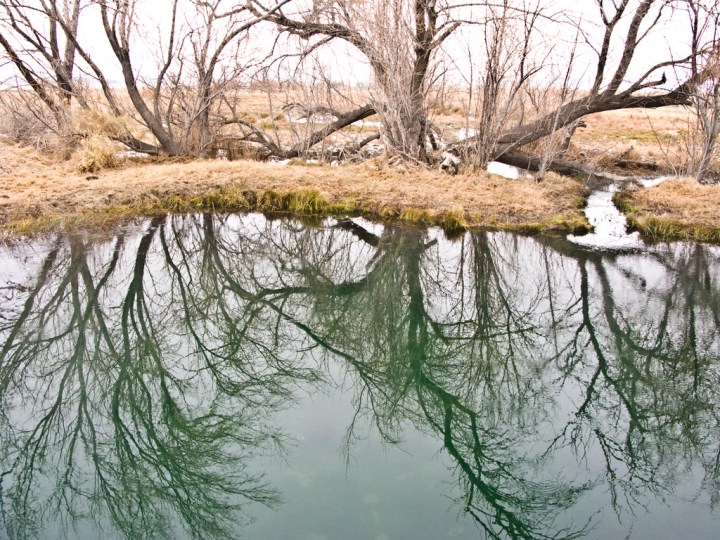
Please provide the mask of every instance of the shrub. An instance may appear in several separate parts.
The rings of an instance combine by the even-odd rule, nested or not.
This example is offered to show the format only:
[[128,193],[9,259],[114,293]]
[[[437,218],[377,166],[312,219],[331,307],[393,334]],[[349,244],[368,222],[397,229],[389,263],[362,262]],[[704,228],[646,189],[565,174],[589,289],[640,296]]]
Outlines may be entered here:
[[85,135],[99,135],[111,138],[119,138],[128,132],[128,119],[124,117],[117,117],[109,115],[102,111],[93,109],[89,110],[80,110],[75,112],[73,116],[73,126],[78,133]]
[[81,141],[78,151],[75,154],[75,165],[78,170],[83,173],[94,173],[104,169],[114,168],[120,165],[120,161],[117,155],[117,151],[113,143],[106,137],[96,135],[93,135]]

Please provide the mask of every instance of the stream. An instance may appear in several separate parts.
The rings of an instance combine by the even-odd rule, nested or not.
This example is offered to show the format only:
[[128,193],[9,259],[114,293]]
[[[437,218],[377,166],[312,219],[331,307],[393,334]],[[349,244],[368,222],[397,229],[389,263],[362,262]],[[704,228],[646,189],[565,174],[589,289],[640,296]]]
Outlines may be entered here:
[[590,224],[593,228],[593,232],[582,236],[569,235],[568,239],[576,244],[597,249],[616,250],[638,250],[646,247],[638,232],[628,233],[626,217],[617,209],[612,199],[614,194],[621,188],[616,184],[610,184],[592,192],[588,199],[584,212]]
[[[632,182],[647,187],[658,185],[667,179],[667,177],[636,179],[618,177],[616,182],[605,181],[601,182],[593,181],[590,186],[591,192],[588,198],[584,211],[589,223],[593,227],[593,232],[585,235],[568,235],[568,240],[576,244],[593,249],[614,251],[647,249],[638,232],[627,233],[628,224],[626,218],[613,203],[613,195],[623,188],[623,184]],[[513,180],[530,174],[516,167],[497,162],[490,162],[487,167],[487,172]]]

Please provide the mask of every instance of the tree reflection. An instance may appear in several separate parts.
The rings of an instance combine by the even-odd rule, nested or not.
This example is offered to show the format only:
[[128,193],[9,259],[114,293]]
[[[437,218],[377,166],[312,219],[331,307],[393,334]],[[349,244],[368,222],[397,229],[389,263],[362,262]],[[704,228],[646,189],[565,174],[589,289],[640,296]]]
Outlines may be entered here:
[[[458,476],[465,492],[464,506],[489,537],[509,536],[513,538],[580,537],[586,532],[584,525],[571,529],[553,527],[557,515],[571,507],[590,483],[575,484],[559,479],[535,474],[540,461],[523,447],[522,438],[530,436],[545,411],[543,388],[533,382],[545,359],[536,356],[539,332],[546,317],[544,295],[536,278],[530,277],[511,260],[497,255],[500,247],[481,234],[466,238],[458,254],[450,259],[439,251],[437,244],[417,231],[399,231],[390,227],[376,243],[382,252],[375,260],[365,288],[357,289],[351,302],[330,316],[343,319],[336,327],[354,329],[352,334],[335,336],[353,360],[350,365],[358,377],[357,409],[372,415],[381,433],[389,442],[401,441],[401,424],[410,419],[418,429],[436,435],[457,466]],[[328,306],[314,314],[328,317]],[[354,438],[352,425],[347,440]]]
[[673,249],[648,256],[603,257],[587,251],[577,256],[580,279],[581,316],[558,366],[567,384],[574,384],[582,397],[564,429],[555,441],[556,445],[569,444],[580,453],[594,445],[600,448],[605,464],[605,477],[615,509],[619,512],[633,502],[642,503],[648,490],[661,494],[668,491],[687,474],[693,464],[704,468],[707,487],[714,506],[718,495],[718,471],[716,457],[720,451],[720,424],[716,407],[720,353],[718,334],[718,284],[712,276],[717,275],[718,257],[708,257],[710,248],[700,245],[676,245]]
[[311,376],[302,368],[290,370],[269,343],[253,350],[245,343],[226,344],[210,328],[222,331],[234,323],[221,312],[198,311],[188,302],[178,302],[187,291],[187,282],[170,272],[180,270],[171,259],[157,258],[158,235],[166,233],[166,224],[156,219],[132,246],[122,234],[112,244],[90,249],[77,237],[55,247],[44,260],[38,279],[13,322],[2,329],[6,339],[0,362],[3,419],[2,432],[2,503],[4,525],[11,537],[41,536],[44,519],[59,521],[69,534],[86,517],[103,523],[102,515],[128,538],[172,536],[178,515],[189,534],[196,537],[233,536],[245,499],[275,505],[279,495],[248,469],[246,461],[267,445],[279,442],[280,434],[261,420],[288,399],[288,383]]
[[192,537],[235,536],[238,524],[248,520],[243,504],[251,500],[274,506],[280,495],[250,470],[252,458],[271,446],[280,447],[284,436],[269,420],[273,412],[291,403],[300,385],[327,385],[337,364],[354,380],[355,421],[348,427],[345,452],[352,453],[358,419],[369,417],[387,443],[402,445],[407,424],[436,438],[454,464],[463,495],[462,506],[488,538],[580,538],[592,528],[592,520],[566,523],[562,519],[587,492],[606,489],[619,516],[644,503],[650,493],[662,495],[691,467],[702,467],[713,505],[720,492],[718,399],[720,351],[720,256],[707,246],[680,245],[646,254],[605,255],[577,249],[563,240],[523,238],[503,233],[471,233],[453,244],[430,232],[341,220],[318,228],[256,216],[201,215],[159,218],[147,223],[141,234],[125,232],[104,243],[76,236],[55,241],[39,265],[33,286],[10,284],[5,288],[0,351],[1,510],[4,527],[12,537],[38,536],[49,521],[60,520],[68,531],[89,517],[129,537],[171,536],[179,521]]

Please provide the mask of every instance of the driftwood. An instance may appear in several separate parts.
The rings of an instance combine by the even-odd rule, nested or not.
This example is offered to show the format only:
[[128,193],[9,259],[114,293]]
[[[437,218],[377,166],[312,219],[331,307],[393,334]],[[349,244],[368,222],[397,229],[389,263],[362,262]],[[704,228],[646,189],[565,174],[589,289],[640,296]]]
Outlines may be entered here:
[[[248,131],[244,138],[249,141],[259,143],[265,146],[273,156],[284,159],[291,159],[305,154],[308,150],[334,133],[354,123],[369,117],[375,114],[375,108],[368,104],[352,111],[344,113],[332,111],[337,120],[313,132],[305,139],[297,143],[290,148],[283,148],[273,141],[269,135],[252,124],[237,117],[225,120],[224,124],[234,124]],[[354,148],[358,151],[369,143],[379,138],[380,134],[373,134],[362,141]],[[352,152],[349,148],[345,153]]]
[[626,170],[635,170],[658,171],[660,167],[657,162],[651,162],[639,160],[620,159],[614,161],[613,165],[618,168]]
[[[556,159],[550,161],[546,168],[551,171],[568,176],[580,176],[588,179],[617,182],[624,179],[624,177],[596,170],[580,162]],[[518,150],[513,150],[495,158],[498,162],[524,169],[535,172],[540,170],[543,159],[535,155]]]
[[131,150],[137,152],[155,156],[159,155],[162,151],[162,149],[156,145],[151,144],[140,140],[128,133],[114,137],[111,139],[123,144]]
[[577,129],[588,127],[585,121],[580,118],[565,128],[565,132],[559,148],[558,152],[561,157],[564,157],[569,148],[571,140]]

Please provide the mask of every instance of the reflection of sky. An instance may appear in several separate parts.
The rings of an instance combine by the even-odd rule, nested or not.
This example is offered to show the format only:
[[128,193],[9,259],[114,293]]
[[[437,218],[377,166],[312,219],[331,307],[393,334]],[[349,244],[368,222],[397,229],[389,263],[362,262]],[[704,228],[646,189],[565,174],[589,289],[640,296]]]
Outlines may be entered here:
[[268,471],[268,481],[282,487],[284,503],[277,512],[259,508],[256,514],[257,520],[244,531],[247,538],[268,538],[287,540],[320,538],[358,540],[381,538],[477,538],[477,530],[470,520],[457,520],[457,510],[450,497],[461,495],[447,476],[453,464],[441,450],[441,444],[436,437],[422,434],[408,426],[403,430],[401,443],[397,446],[383,444],[366,417],[357,428],[359,439],[353,446],[347,464],[343,452],[343,440],[355,412],[350,399],[354,392],[350,387],[344,391],[317,392],[306,396],[300,405],[279,415],[277,421],[288,428],[290,435],[296,439],[287,459],[270,458],[258,464]]
[[6,287],[13,284],[26,284],[28,276],[36,275],[39,270],[42,260],[52,249],[52,239],[41,239],[31,242],[19,240],[13,243],[0,243],[0,289],[4,294],[8,294]]
[[[621,441],[629,419],[610,383],[632,362],[642,363],[642,356],[617,345],[620,339],[607,322],[606,301],[613,300],[616,320],[642,347],[657,337],[664,301],[672,300],[667,351],[678,354],[690,351],[682,338],[689,323],[686,308],[698,317],[694,344],[700,361],[720,357],[720,338],[703,302],[691,305],[683,287],[696,270],[712,273],[710,292],[716,295],[720,249],[678,242],[632,254],[601,254],[581,250],[559,238],[531,238],[505,233],[474,233],[449,241],[438,228],[430,228],[421,238],[426,247],[420,260],[424,307],[431,322],[474,321],[473,294],[485,285],[492,295],[492,355],[480,356],[458,342],[433,341],[426,360],[427,373],[478,414],[490,457],[507,460],[523,478],[547,487],[556,481],[599,482],[571,510],[556,518],[558,527],[572,519],[577,527],[594,515],[592,538],[621,538],[631,526],[637,538],[673,538],[681,527],[692,527],[694,538],[712,538],[717,519],[709,515],[707,491],[699,488],[702,471],[693,465],[713,443],[713,418],[694,427],[707,436],[698,449],[686,449],[680,441],[655,440],[652,430],[647,433],[649,463],[658,462],[659,497],[631,485],[628,491],[637,501],[620,500],[620,522],[610,508],[602,451],[594,442],[574,449],[563,439],[558,450],[543,456],[549,442],[576,419],[591,442],[593,429]],[[362,331],[383,333],[365,322],[363,295],[379,300],[365,289],[342,313],[331,296],[317,313],[312,291],[280,303],[293,318],[277,323],[291,328],[279,332],[280,354],[297,368],[322,358],[325,378],[339,384],[292,389],[298,400],[258,419],[278,427],[294,442],[285,456],[270,454],[252,461],[253,470],[268,472],[267,480],[283,493],[285,504],[276,512],[254,507],[257,522],[245,531],[248,538],[477,538],[475,526],[452,499],[460,497],[458,477],[439,432],[417,409],[417,387],[408,387],[397,410],[412,409],[412,415],[398,417],[400,444],[382,443],[370,410],[360,413],[347,467],[341,449],[363,385],[350,363],[313,345],[292,323],[306,323],[341,350],[372,356],[357,359],[367,363],[400,360],[401,377],[411,358],[389,358],[386,352],[364,347]],[[374,266],[375,249],[327,220],[317,230],[298,221],[269,220],[260,214],[218,217],[213,222],[217,240],[230,248],[223,258],[233,274],[262,288],[311,283],[342,283],[363,278]],[[187,383],[183,404],[195,419],[207,412],[214,389],[208,369],[199,369],[180,321],[181,301],[167,302],[173,286],[157,235],[152,244],[144,281],[153,318],[171,334],[158,337],[179,348],[165,351],[166,370]],[[609,367],[594,390],[593,406],[584,418],[575,418],[598,364],[583,332],[577,364],[563,380],[565,354],[555,358],[580,328],[579,286],[581,265],[588,272],[588,309]],[[673,371],[677,358],[651,358],[651,366],[634,378],[638,405],[646,407],[656,393],[672,419],[691,374],[686,370]],[[47,247],[43,242],[0,249],[0,268],[9,268],[2,281],[16,280],[31,286]],[[111,320],[119,314],[143,229],[130,231],[103,301]],[[196,270],[203,267],[201,216],[195,220],[172,217]],[[88,245],[86,258],[92,270],[101,274],[114,251],[115,242],[102,238]],[[397,268],[403,269],[403,253],[392,251],[399,232],[358,218],[356,222],[385,237],[383,245]],[[479,381],[480,387],[456,375],[467,367],[502,369],[504,363],[513,368]],[[28,398],[42,394],[51,401],[54,389],[44,376],[28,380]],[[374,391],[383,415],[388,413],[382,386],[394,382],[381,368]],[[479,246],[487,249],[481,270],[473,271],[473,238],[486,238]],[[9,420],[27,428],[37,419],[26,409],[14,411]],[[702,391],[713,396],[716,365],[703,370]],[[623,451],[612,460],[621,481],[629,481]],[[245,303],[226,298],[230,313],[242,320]],[[17,314],[24,298],[18,296],[2,306],[5,313]],[[391,297],[403,321],[407,290]],[[506,431],[512,444],[498,455],[497,432]],[[499,294],[503,294],[517,320],[505,318]],[[273,331],[263,326],[252,337],[272,341]],[[202,297],[199,275],[185,275]],[[689,470],[662,470],[665,463],[688,465]],[[386,321],[388,326],[407,332],[405,322]],[[33,364],[26,373],[41,374],[41,365]],[[233,400],[228,396],[222,404],[233,412]],[[107,428],[108,419],[98,418],[98,427]],[[526,455],[538,461],[518,465]],[[468,338],[462,326],[454,337]],[[153,372],[146,372],[146,381],[153,386]],[[458,415],[458,432],[466,420]],[[502,334],[506,325],[515,338]],[[63,279],[60,269],[51,280]],[[213,301],[203,305],[212,313]]]

